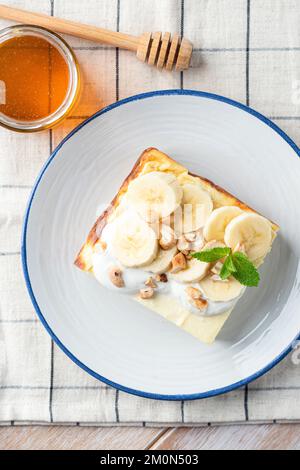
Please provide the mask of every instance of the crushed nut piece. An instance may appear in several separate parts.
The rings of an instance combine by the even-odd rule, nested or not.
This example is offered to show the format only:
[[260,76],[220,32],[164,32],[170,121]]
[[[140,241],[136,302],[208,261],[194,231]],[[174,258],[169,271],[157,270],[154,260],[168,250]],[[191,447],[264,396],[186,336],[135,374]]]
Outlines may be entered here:
[[195,307],[202,311],[205,311],[207,309],[208,305],[208,301],[202,298],[198,298],[200,299],[193,299],[191,302]]
[[202,297],[202,294],[200,290],[196,288],[192,287],[187,287],[185,290],[185,291],[190,298],[194,300]]
[[189,299],[190,304],[194,306],[198,309],[202,311],[205,311],[208,305],[208,301],[203,298],[202,293],[199,289],[190,286],[185,289],[185,291]]
[[184,252],[182,253],[187,254],[189,251],[191,247],[190,244],[191,243],[187,241],[184,235],[182,235],[179,239],[177,243],[177,247],[179,251]]
[[139,294],[142,299],[148,299],[152,297],[153,297],[154,293],[154,289],[150,287],[145,287],[147,288],[140,289],[140,290]]
[[197,237],[197,233],[195,232],[188,232],[190,233],[185,233],[185,236],[184,234],[185,239],[189,242],[193,242],[195,241]]
[[168,279],[166,274],[164,273],[160,274],[156,274],[155,276],[155,280],[158,282],[168,282]]
[[109,270],[109,277],[111,281],[115,286],[119,288],[124,287],[125,284],[122,276],[122,272],[120,268],[116,267],[111,267]]
[[183,253],[179,252],[181,253],[179,253],[173,257],[172,262],[172,266],[171,271],[172,273],[176,273],[186,268],[187,262],[186,264],[186,259]]
[[154,278],[150,276],[145,282],[145,285],[152,288],[156,288],[157,286],[157,285],[154,279],[152,279]]
[[180,252],[182,253],[182,254],[187,257],[189,255],[190,251],[188,250],[184,250]]
[[192,243],[192,250],[196,252],[199,251],[201,251],[204,245],[204,243],[203,230],[201,229],[196,232],[196,237],[194,241]]
[[170,249],[176,245],[176,239],[174,231],[170,226],[163,224],[162,224],[160,232],[161,236],[159,243],[162,249],[166,250]]

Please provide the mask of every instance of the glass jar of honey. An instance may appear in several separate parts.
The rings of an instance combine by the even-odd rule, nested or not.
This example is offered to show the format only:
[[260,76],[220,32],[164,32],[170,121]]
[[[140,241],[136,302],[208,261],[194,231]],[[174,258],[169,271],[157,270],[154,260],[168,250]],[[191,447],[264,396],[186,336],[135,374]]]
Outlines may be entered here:
[[78,63],[73,52],[66,42],[56,34],[44,28],[26,25],[19,25],[0,30],[0,124],[12,130],[27,132],[38,131],[55,126],[68,115],[78,99],[80,86],[80,79]]

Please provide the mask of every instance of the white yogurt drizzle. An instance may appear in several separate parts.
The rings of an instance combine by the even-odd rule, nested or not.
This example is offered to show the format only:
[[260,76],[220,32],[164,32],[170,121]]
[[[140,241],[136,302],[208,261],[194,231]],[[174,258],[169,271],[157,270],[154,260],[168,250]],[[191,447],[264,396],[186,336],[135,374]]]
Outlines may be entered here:
[[[141,289],[145,287],[145,281],[153,274],[140,268],[130,268],[122,266],[114,257],[111,250],[111,245],[110,241],[112,236],[114,223],[112,222],[106,225],[102,231],[101,238],[107,245],[105,251],[97,252],[93,254],[93,267],[94,275],[101,285],[109,289],[114,290],[127,295],[136,295]],[[175,297],[182,303],[187,310],[196,315],[201,316],[211,316],[221,314],[233,308],[245,290],[242,290],[239,296],[229,301],[212,301],[207,298],[208,304],[206,311],[202,311],[190,304],[185,290],[189,285],[197,288],[201,287],[197,283],[185,284],[169,279],[168,282],[158,282],[155,291],[155,296],[161,293]],[[118,267],[122,270],[122,274],[125,286],[121,288],[116,287],[111,281],[108,275],[109,269],[113,267]]]

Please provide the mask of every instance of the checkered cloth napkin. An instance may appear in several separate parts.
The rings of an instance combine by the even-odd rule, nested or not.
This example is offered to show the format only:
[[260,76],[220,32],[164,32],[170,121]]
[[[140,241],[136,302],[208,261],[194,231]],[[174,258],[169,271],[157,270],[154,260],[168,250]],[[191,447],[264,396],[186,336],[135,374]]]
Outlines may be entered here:
[[[117,391],[95,380],[70,361],[52,341],[38,320],[25,289],[20,260],[20,238],[22,219],[27,199],[38,171],[53,149],[67,133],[84,119],[105,105],[133,94],[156,89],[183,88],[203,90],[227,96],[247,104],[270,117],[300,145],[300,0],[85,0],[20,0],[5,2],[10,5],[132,33],[157,30],[179,32],[194,42],[195,50],[192,69],[180,74],[160,72],[139,62],[131,53],[70,37],[66,38],[74,48],[83,72],[84,89],[80,104],[71,116],[57,129],[29,135],[14,133],[1,128],[0,133],[0,417],[1,423],[36,422],[152,425],[156,424],[189,425],[228,422],[246,422],[300,419],[300,371],[297,358],[289,356],[269,373],[248,386],[219,397],[190,402],[163,402],[140,398]],[[7,26],[7,22],[0,20],[0,26]]]

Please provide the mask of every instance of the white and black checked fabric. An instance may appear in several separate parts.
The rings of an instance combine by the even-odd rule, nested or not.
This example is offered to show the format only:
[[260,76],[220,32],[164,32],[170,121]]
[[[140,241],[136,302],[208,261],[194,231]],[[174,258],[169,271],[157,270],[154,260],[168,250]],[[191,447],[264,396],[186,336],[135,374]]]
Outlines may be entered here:
[[[273,370],[247,387],[219,397],[190,402],[160,402],[127,395],[98,382],[72,363],[53,343],[38,320],[25,290],[20,261],[20,237],[22,218],[29,193],[39,169],[62,137],[86,117],[105,105],[133,94],[156,89],[175,88],[190,88],[222,94],[247,104],[270,117],[300,145],[300,0],[85,0],[18,0],[5,2],[11,5],[97,25],[126,32],[139,33],[149,30],[178,31],[192,40],[195,46],[194,67],[180,74],[160,72],[139,62],[131,53],[69,37],[67,39],[74,48],[83,72],[84,89],[80,104],[71,116],[57,129],[37,134],[23,135],[0,128],[0,420],[2,424],[29,422],[88,424],[122,424],[151,425],[155,424],[190,425],[229,422],[300,420],[300,368],[288,357]],[[1,28],[10,23],[0,20]]]

